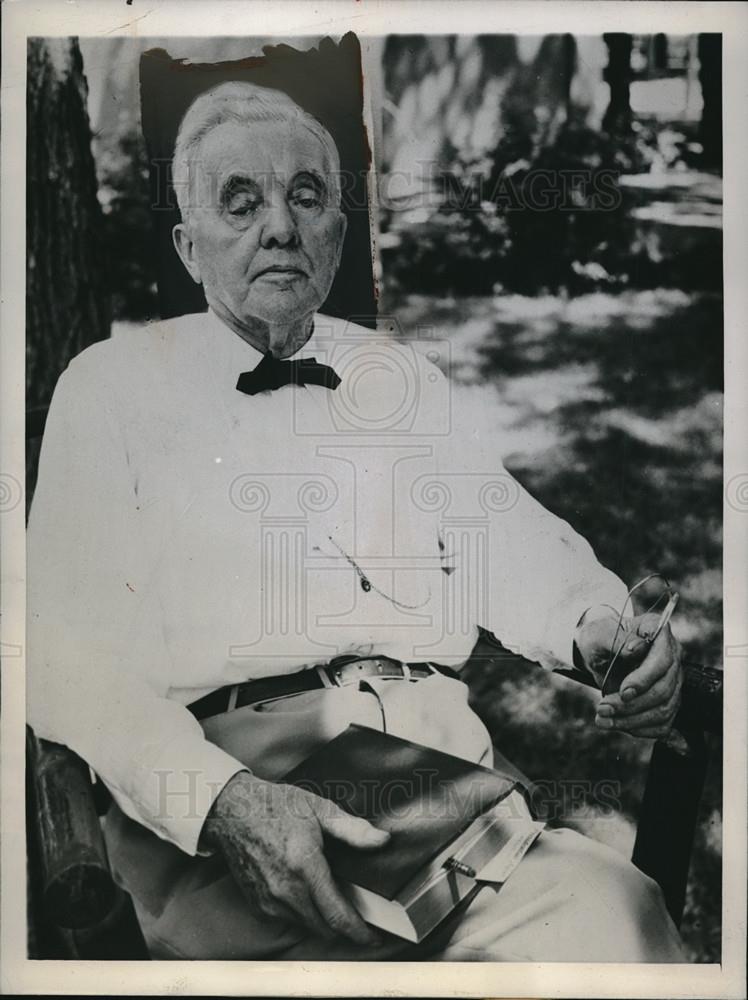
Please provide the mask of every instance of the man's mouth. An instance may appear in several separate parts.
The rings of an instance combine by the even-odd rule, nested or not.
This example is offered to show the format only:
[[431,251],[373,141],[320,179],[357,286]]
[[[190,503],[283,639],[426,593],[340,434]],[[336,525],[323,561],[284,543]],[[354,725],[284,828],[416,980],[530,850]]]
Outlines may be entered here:
[[271,276],[276,275],[280,277],[284,277],[306,276],[306,272],[300,268],[292,265],[275,264],[262,269],[257,273],[256,277]]

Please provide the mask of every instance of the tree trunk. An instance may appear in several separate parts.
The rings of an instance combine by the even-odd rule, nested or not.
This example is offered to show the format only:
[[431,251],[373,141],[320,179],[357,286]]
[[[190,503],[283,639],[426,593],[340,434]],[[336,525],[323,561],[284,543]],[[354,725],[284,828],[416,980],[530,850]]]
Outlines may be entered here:
[[703,108],[700,129],[700,138],[703,149],[703,166],[713,167],[721,170],[722,166],[722,39],[720,34],[711,33],[698,35],[699,78],[702,90]]
[[[47,39],[31,38],[28,43],[27,126],[27,216],[26,343],[27,409],[38,411],[48,406],[58,375],[83,348],[110,335],[110,317],[104,265],[101,210],[96,195],[97,186],[86,103],[87,90],[78,43],[74,38]],[[33,489],[38,444],[32,441],[27,458],[27,498]],[[29,422],[29,436],[44,425],[37,411]]]
[[609,53],[609,60],[603,76],[610,88],[610,101],[602,123],[604,130],[611,134],[622,135],[630,130],[632,115],[630,105],[631,59],[632,43],[632,35],[620,33],[605,33],[603,37]]

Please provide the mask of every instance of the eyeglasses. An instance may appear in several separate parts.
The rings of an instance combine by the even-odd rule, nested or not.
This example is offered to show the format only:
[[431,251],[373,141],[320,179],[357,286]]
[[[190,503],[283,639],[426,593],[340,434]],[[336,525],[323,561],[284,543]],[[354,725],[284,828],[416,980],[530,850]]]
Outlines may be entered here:
[[[620,660],[620,655],[632,635],[643,639],[651,646],[668,623],[679,600],[679,595],[671,586],[667,579],[659,573],[652,573],[638,582],[629,590],[622,609],[618,612],[611,608],[618,616],[615,636],[622,632],[622,637],[617,645],[615,637],[611,649],[611,657],[601,684],[601,691],[604,696],[618,691],[623,680],[630,671],[630,665]],[[654,612],[665,602],[663,609],[654,631],[651,635],[644,635],[634,629],[626,630],[623,623],[629,604],[634,611],[632,596],[655,578],[664,582],[664,589],[646,610],[645,614]]]

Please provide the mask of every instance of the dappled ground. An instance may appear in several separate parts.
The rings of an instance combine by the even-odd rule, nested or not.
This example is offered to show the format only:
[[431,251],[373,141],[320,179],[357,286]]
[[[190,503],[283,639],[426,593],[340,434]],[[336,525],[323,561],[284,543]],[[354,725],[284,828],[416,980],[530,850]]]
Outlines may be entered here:
[[[690,660],[721,667],[722,353],[722,308],[719,296],[671,289],[586,294],[575,298],[508,296],[440,299],[413,295],[383,303],[382,313],[396,315],[404,332],[433,325],[436,336],[450,339],[449,374],[458,382],[483,386],[507,467],[538,499],[590,540],[601,561],[631,584],[650,572],[664,573],[682,595],[673,626]],[[630,855],[651,743],[603,733],[592,725],[594,693],[562,678],[500,662],[474,670],[470,680],[475,707],[489,727],[497,745],[533,778],[543,782],[554,817]],[[716,751],[708,780],[694,854],[683,932],[692,960],[720,961],[721,766]]]

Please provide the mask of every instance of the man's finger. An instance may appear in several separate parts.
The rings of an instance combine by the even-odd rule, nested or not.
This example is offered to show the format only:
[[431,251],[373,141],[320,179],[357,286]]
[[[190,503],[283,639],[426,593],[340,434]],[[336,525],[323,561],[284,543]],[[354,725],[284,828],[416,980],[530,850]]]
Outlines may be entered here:
[[666,673],[673,662],[675,654],[668,629],[664,629],[655,640],[648,654],[639,667],[632,671],[623,681],[621,685],[621,695],[624,702],[632,699],[649,688]]
[[631,716],[616,718],[604,718],[596,723],[599,728],[617,729],[623,731],[632,732],[651,727],[661,727],[667,725],[674,715],[675,705],[669,703],[664,706],[659,706]]
[[295,891],[292,897],[282,901],[282,905],[293,912],[296,921],[303,925],[313,933],[331,940],[335,937],[335,933],[317,907],[313,899],[309,887]]
[[[672,697],[676,690],[679,680],[677,669],[668,669],[665,674],[656,681],[654,685],[637,696],[624,701],[620,693],[610,695],[601,700],[598,711],[608,706],[612,709],[612,714],[618,717],[632,715],[657,706],[666,702]],[[670,667],[675,667],[674,662]]]
[[325,865],[316,869],[317,876],[310,887],[313,901],[327,925],[335,933],[349,938],[358,944],[373,946],[379,943],[379,936],[369,928],[355,909],[342,895],[336,886],[328,867]]
[[626,730],[622,730],[620,731],[634,738],[639,738],[656,739],[664,737],[668,731],[667,727],[660,726],[647,728],[633,732]]
[[318,821],[325,832],[334,837],[354,847],[365,849],[373,849],[383,846],[389,839],[390,835],[387,831],[379,829],[364,819],[350,815],[327,800],[319,799],[323,804],[316,808]]

